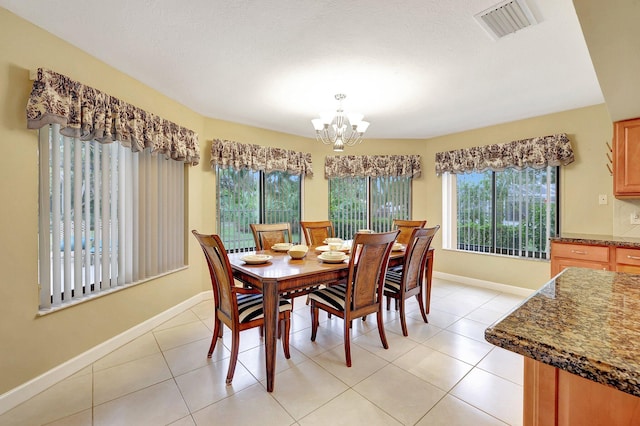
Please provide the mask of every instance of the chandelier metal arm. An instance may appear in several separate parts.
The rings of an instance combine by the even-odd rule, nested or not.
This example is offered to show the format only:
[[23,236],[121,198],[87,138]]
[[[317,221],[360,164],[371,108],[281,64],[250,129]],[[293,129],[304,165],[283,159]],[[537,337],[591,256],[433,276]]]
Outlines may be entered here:
[[338,94],[334,96],[339,103],[335,115],[329,119],[325,118],[312,120],[316,133],[316,139],[326,145],[333,145],[334,151],[342,151],[345,145],[352,146],[362,142],[364,133],[370,123],[362,121],[362,116],[358,114],[357,123],[351,123],[344,111],[342,106],[342,102],[347,96],[343,94]]

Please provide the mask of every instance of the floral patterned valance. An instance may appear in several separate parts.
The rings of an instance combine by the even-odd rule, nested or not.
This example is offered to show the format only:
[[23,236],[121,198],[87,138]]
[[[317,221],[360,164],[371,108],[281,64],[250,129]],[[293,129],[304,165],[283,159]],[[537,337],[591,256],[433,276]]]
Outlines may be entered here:
[[142,151],[149,146],[154,153],[164,154],[166,158],[196,165],[199,161],[200,155],[197,134],[192,131],[95,89],[84,85],[56,72],[39,68],[27,106],[27,126],[31,129],[37,129],[49,124],[60,124],[63,135],[84,140],[95,140],[102,143],[118,142],[136,152]]
[[313,175],[312,167],[311,154],[273,147],[250,144],[245,144],[227,140],[219,140],[217,139],[213,141],[211,152],[211,167],[218,165],[222,167],[230,167],[236,169],[249,169],[259,171],[285,171],[295,175]]
[[565,134],[552,135],[503,143],[436,153],[435,162],[436,175],[440,175],[445,172],[456,174],[464,173],[479,172],[487,170],[500,171],[510,168],[521,170],[528,167],[538,169],[550,166],[568,165],[574,161],[574,154],[568,138]]
[[419,177],[421,174],[421,159],[420,155],[396,155],[382,156],[378,155],[366,156],[345,155],[343,156],[327,156],[325,160],[325,178],[344,177],[357,177],[400,176]]

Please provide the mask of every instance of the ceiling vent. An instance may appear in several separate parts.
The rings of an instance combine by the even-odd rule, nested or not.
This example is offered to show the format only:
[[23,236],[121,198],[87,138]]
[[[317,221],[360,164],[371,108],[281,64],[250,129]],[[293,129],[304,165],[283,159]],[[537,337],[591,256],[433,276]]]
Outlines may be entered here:
[[527,4],[525,0],[506,0],[476,15],[475,18],[490,36],[495,40],[537,23],[537,21]]

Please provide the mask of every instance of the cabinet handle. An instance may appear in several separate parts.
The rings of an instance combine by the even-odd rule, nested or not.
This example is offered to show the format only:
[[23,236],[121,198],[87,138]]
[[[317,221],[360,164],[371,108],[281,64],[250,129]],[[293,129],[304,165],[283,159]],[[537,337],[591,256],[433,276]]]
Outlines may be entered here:
[[587,253],[586,251],[574,250],[572,248],[571,252],[575,254],[586,255]]
[[627,258],[630,259],[636,260],[640,260],[640,257],[638,256],[627,255]]

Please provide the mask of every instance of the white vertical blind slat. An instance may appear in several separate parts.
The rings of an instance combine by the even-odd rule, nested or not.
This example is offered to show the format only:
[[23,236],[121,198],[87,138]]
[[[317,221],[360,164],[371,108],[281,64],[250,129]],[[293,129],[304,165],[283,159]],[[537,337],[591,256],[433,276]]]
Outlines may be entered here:
[[73,176],[74,194],[74,210],[73,215],[74,219],[73,223],[74,227],[73,233],[74,237],[74,271],[73,290],[74,288],[73,298],[78,299],[83,297],[83,265],[85,254],[85,245],[83,242],[84,236],[82,230],[82,222],[83,218],[82,213],[82,184],[83,176],[82,145],[73,145],[74,155],[74,172]]
[[71,266],[72,264],[72,242],[71,203],[71,189],[72,185],[71,172],[71,139],[68,137],[63,137],[63,172],[64,174],[62,194],[62,202],[63,208],[62,212],[63,230],[64,257],[63,272],[64,279],[63,280],[64,287],[63,292],[63,298],[67,300],[71,299],[72,289],[72,278],[71,274],[72,270]]
[[60,186],[60,146],[59,125],[53,125],[52,147],[51,150],[51,170],[51,196],[52,202],[51,208],[52,234],[52,243],[51,247],[52,253],[52,272],[53,276],[52,285],[53,306],[59,306],[62,301],[62,267],[61,262],[62,258],[60,249],[61,245],[61,210],[60,199],[61,195]]
[[49,126],[39,131],[39,172],[40,176],[39,203],[42,211],[39,216],[39,253],[40,263],[39,274],[40,296],[40,307],[45,310],[51,307],[51,264],[50,203],[49,201],[51,180],[50,179],[50,156],[49,156],[51,141]]

